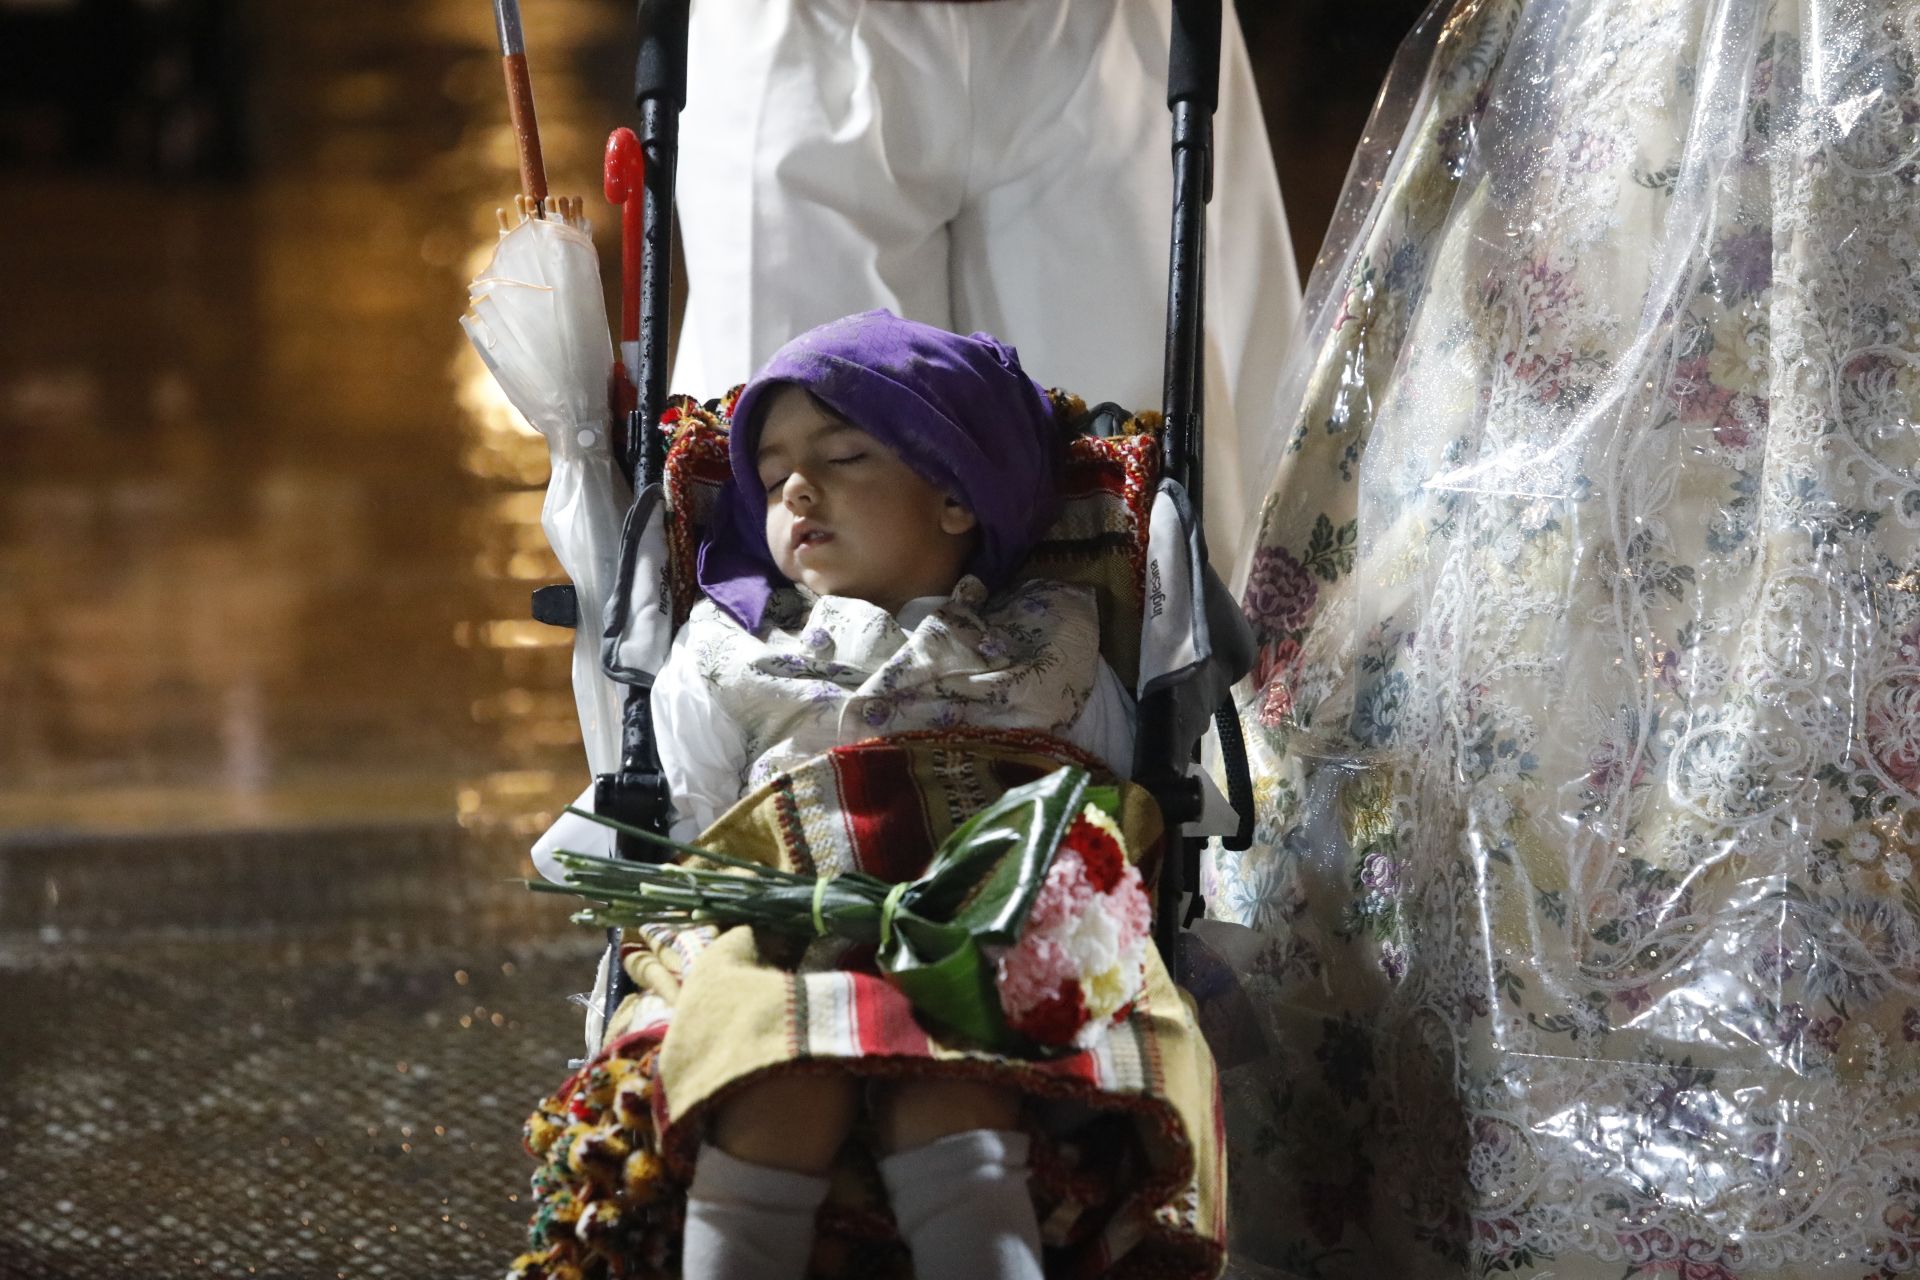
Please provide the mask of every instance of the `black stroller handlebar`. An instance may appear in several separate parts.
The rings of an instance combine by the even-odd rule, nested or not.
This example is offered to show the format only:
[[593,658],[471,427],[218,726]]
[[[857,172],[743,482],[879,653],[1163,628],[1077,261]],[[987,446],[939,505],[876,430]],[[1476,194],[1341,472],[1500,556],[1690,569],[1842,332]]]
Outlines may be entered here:
[[638,36],[635,77],[635,102],[637,106],[655,98],[666,99],[676,113],[685,106],[687,81],[686,62],[688,0],[638,0],[637,22]]
[[[640,141],[645,162],[642,191],[644,210],[638,344],[638,404],[626,421],[627,456],[622,461],[637,496],[662,479],[665,445],[657,424],[666,400],[672,233],[679,112],[684,104],[688,0],[639,0],[635,98],[641,117]],[[647,687],[630,686],[623,708],[620,771],[596,778],[596,810],[664,835],[670,822],[671,802],[661,773]],[[623,833],[618,840],[622,857],[656,859],[656,848]]]
[[[1211,196],[1212,116],[1218,102],[1222,0],[1173,0],[1167,99],[1172,118],[1173,177],[1161,452],[1163,474],[1185,488],[1198,532],[1204,502],[1204,323],[1206,206]],[[1176,718],[1171,690],[1148,694],[1139,707],[1135,778],[1157,796],[1168,828],[1166,851],[1160,868],[1155,923],[1156,942],[1177,979],[1182,900],[1193,890],[1186,919],[1199,911],[1199,840],[1184,836],[1180,828],[1200,817],[1200,788],[1173,730]],[[1230,705],[1220,712],[1223,720],[1233,714]]]
[[1173,0],[1167,99],[1170,110],[1182,102],[1193,102],[1211,114],[1218,106],[1221,29],[1223,5],[1220,0]]
[[673,213],[678,150],[678,117],[686,101],[688,0],[637,0],[638,51],[636,57],[634,98],[641,117],[639,134],[645,165],[643,180],[643,235],[637,383],[639,420],[628,434],[631,456],[627,461],[637,494],[659,477],[658,422],[666,401]]

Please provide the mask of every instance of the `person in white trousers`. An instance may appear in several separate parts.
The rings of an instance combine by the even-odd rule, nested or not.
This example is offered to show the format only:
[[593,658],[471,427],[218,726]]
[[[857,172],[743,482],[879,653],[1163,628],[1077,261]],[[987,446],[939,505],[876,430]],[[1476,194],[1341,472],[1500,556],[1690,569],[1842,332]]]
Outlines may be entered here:
[[[1160,405],[1172,182],[1165,86],[1171,0],[694,0],[690,14],[688,103],[682,118],[677,197],[690,292],[671,379],[673,389],[708,397],[744,380],[790,337],[824,321],[876,307],[963,333],[982,328],[1011,343],[1039,382],[1136,408]],[[1238,582],[1265,486],[1258,441],[1273,428],[1279,365],[1295,326],[1300,291],[1277,180],[1244,44],[1230,2],[1224,15],[1206,298],[1206,532],[1216,569]]]

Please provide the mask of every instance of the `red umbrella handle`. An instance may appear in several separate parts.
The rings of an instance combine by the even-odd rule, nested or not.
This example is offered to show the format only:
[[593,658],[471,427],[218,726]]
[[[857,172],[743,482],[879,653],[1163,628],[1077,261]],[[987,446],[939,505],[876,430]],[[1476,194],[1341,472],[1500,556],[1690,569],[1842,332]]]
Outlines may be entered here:
[[604,160],[604,190],[608,201],[621,206],[622,250],[621,338],[624,343],[638,340],[639,295],[644,225],[644,203],[642,197],[645,164],[643,148],[631,128],[622,127],[614,130],[608,138]]

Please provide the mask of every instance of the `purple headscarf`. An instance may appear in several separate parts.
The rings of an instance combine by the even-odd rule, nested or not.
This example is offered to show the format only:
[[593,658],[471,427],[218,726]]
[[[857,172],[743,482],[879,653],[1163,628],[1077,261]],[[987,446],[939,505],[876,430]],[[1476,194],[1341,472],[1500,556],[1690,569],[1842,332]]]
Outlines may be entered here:
[[965,337],[876,310],[833,321],[802,334],[781,348],[741,393],[734,408],[730,441],[731,482],[721,493],[698,563],[698,581],[708,597],[750,631],[757,631],[773,588],[788,581],[776,566],[765,539],[765,498],[758,480],[757,448],[766,395],[782,384],[800,385],[832,412],[888,446],[929,483],[961,500],[978,518],[979,540],[966,570],[997,591],[1019,565],[1056,514],[1056,456],[1061,443],[1047,395],[1022,372],[1015,351],[983,332]]

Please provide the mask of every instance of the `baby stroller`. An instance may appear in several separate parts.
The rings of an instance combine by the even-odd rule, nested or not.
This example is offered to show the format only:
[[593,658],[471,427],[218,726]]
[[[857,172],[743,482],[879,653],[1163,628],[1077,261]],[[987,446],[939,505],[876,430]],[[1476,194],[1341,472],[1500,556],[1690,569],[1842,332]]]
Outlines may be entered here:
[[[1195,887],[1201,839],[1182,832],[1201,817],[1208,788],[1196,770],[1196,747],[1210,720],[1218,723],[1238,831],[1229,844],[1244,848],[1254,817],[1238,723],[1224,696],[1251,664],[1252,641],[1236,604],[1208,567],[1199,523],[1202,494],[1200,333],[1211,116],[1217,94],[1220,5],[1177,2],[1169,82],[1175,180],[1164,415],[1139,414],[1054,393],[1055,421],[1069,439],[1062,514],[1034,554],[1026,574],[1090,586],[1100,602],[1103,656],[1139,694],[1135,780],[1150,801],[1142,869],[1157,875],[1156,941],[1173,964],[1180,926],[1201,908]],[[619,767],[596,778],[592,805],[599,815],[658,834],[667,831],[673,809],[659,765],[648,701],[652,678],[696,594],[692,570],[703,521],[726,474],[726,433],[732,395],[705,402],[667,395],[665,347],[676,119],[685,95],[685,0],[642,0],[637,93],[646,158],[637,409],[629,417],[622,463],[634,480],[618,572],[600,636],[603,671],[626,686]],[[658,1139],[673,1118],[653,1072],[671,1001],[701,952],[676,936],[610,937],[586,1061],[529,1122],[529,1146],[541,1160],[532,1252],[516,1264],[520,1275],[561,1275],[586,1261],[645,1275],[670,1263],[676,1226],[674,1153]],[[1036,1183],[1047,1182],[1048,1235],[1080,1269],[1096,1275],[1120,1259],[1172,1274],[1209,1274],[1219,1266],[1219,1134],[1193,1132],[1195,1117],[1142,1103],[1168,1131],[1162,1150],[1144,1154],[1108,1125],[1089,1124],[1062,1137],[1036,1165]],[[1145,1099],[1205,1056],[1204,1047],[1152,1041],[1133,1059],[1036,1065],[1031,1091],[1069,1101],[1134,1088]],[[890,1242],[884,1215],[855,1190],[826,1237],[848,1273],[883,1272]],[[881,741],[836,750],[837,765],[911,773],[924,752],[952,745]],[[1047,761],[1005,741],[976,744],[1001,779],[1038,776]],[[561,625],[587,625],[563,587],[536,594],[535,617]],[[1119,1204],[1121,1178],[1100,1175],[1145,1160],[1157,1195]],[[644,839],[621,835],[619,855],[643,860],[658,855]],[[1212,1069],[1199,1065],[1184,1085],[1206,1090]],[[867,1051],[882,1057],[898,1048],[882,1039]]]

